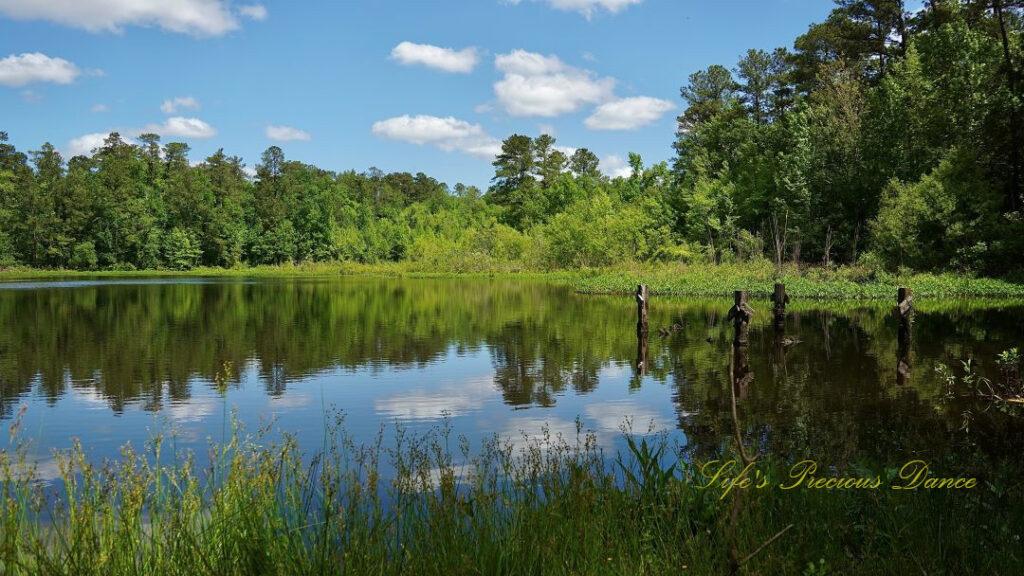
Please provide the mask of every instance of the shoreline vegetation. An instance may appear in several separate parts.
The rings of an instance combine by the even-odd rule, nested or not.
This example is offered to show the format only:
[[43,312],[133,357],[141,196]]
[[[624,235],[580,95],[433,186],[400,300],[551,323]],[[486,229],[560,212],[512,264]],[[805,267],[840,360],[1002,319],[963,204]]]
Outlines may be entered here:
[[771,483],[765,490],[711,482],[698,465],[670,456],[676,448],[662,436],[627,437],[626,451],[609,456],[579,422],[575,438],[548,435],[516,442],[495,436],[478,444],[453,436],[446,423],[422,433],[382,429],[375,443],[358,446],[344,430],[343,414],[326,417],[323,447],[315,454],[301,454],[293,438],[265,426],[250,435],[236,423],[205,455],[176,451],[173,435],[156,435],[143,447],[124,446],[120,460],[93,464],[81,444],[55,455],[60,488],[48,487],[27,455],[29,447],[15,425],[9,449],[0,451],[0,572],[7,574],[663,574],[762,573],[787,574],[1018,573],[1024,562],[1020,541],[1024,502],[1014,457],[926,463],[936,474],[979,479],[974,489],[892,490],[889,486],[914,484],[919,478],[901,477],[900,463],[881,465],[847,463],[814,476],[872,478],[873,489],[816,489],[812,480],[788,491],[795,462],[767,459],[756,463],[758,480]]
[[830,268],[786,266],[780,275],[772,263],[764,260],[742,263],[728,264],[681,264],[627,265],[605,268],[545,271],[504,268],[469,272],[437,270],[412,263],[357,264],[348,262],[289,264],[226,268],[202,267],[184,271],[174,270],[95,271],[53,270],[12,267],[0,269],[0,287],[4,282],[30,281],[135,278],[317,278],[368,277],[495,279],[535,280],[567,285],[580,294],[631,294],[640,283],[649,285],[653,294],[664,296],[710,297],[731,296],[734,290],[746,290],[754,297],[770,296],[775,282],[785,283],[788,294],[795,298],[861,300],[894,299],[897,286],[910,287],[917,298],[1024,298],[1024,284],[1003,279],[981,278],[955,274],[890,274],[853,266]]

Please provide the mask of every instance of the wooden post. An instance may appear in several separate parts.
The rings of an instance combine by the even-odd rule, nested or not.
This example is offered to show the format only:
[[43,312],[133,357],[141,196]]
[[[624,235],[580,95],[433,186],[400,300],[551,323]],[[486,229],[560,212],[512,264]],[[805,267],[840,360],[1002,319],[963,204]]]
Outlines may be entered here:
[[903,287],[898,288],[897,305],[897,310],[902,319],[907,319],[908,321],[913,309],[913,298],[911,289]]
[[638,319],[637,328],[638,335],[648,333],[649,321],[649,289],[647,285],[642,284],[637,287],[636,295]]
[[749,324],[754,315],[754,311],[749,305],[747,291],[734,291],[734,305],[729,311],[727,319],[733,321],[735,330],[734,340],[734,344],[738,346],[746,346],[749,342],[748,334]]
[[776,313],[784,313],[786,306],[790,300],[785,288],[785,285],[777,282],[774,286],[774,291],[772,299]]
[[782,331],[785,327],[785,320],[786,306],[790,300],[789,296],[786,292],[785,285],[777,282],[774,286],[774,290],[772,298],[773,306],[774,325],[777,331]]

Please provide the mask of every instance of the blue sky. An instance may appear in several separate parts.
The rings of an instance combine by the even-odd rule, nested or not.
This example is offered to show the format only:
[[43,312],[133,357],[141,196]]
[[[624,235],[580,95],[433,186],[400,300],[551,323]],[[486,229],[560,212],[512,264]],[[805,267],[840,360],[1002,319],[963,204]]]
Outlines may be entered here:
[[622,168],[628,152],[639,152],[648,164],[670,158],[676,116],[683,107],[678,90],[690,73],[718,62],[731,68],[746,49],[787,46],[813,22],[822,21],[834,4],[828,0],[697,1],[693,0],[508,0],[280,2],[205,0],[0,0],[0,127],[22,151],[34,150],[47,140],[67,155],[86,151],[111,129],[130,137],[148,130],[163,134],[163,141],[186,141],[192,148],[191,159],[198,162],[220,147],[254,165],[268,145],[281,145],[287,157],[333,170],[421,171],[446,182],[486,185],[493,174],[490,157],[507,135],[552,133],[565,148],[586,147],[596,152],[608,174]]

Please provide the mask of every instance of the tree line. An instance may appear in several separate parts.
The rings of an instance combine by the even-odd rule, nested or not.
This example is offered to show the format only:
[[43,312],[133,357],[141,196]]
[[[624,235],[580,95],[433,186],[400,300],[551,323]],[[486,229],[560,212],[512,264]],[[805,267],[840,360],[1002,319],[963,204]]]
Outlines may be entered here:
[[902,0],[838,0],[827,20],[813,25],[788,48],[747,51],[731,69],[718,64],[691,74],[679,93],[687,106],[678,120],[672,161],[647,166],[639,155],[629,154],[630,175],[613,179],[601,173],[598,158],[585,148],[563,153],[551,136],[512,135],[503,142],[489,190],[442,183],[422,173],[334,172],[286,159],[280,147],[268,147],[250,178],[241,159],[219,152],[193,165],[187,145],[146,134],[129,144],[114,132],[94,153],[65,160],[49,143],[28,154],[17,151],[0,132],[0,266],[89,269],[136,269],[273,264],[312,261],[410,261],[446,271],[603,266],[624,262],[733,260],[755,258],[828,266],[841,264],[1002,274],[1018,270],[1024,239],[1021,196],[1024,179],[1024,0],[930,0],[912,14]]

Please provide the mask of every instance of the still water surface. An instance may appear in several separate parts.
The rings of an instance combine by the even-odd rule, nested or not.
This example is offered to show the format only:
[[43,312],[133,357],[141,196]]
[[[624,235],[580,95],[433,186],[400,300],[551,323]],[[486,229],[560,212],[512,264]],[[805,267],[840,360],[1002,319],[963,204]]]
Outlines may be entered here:
[[[735,388],[744,441],[762,453],[841,464],[862,457],[896,462],[947,455],[969,447],[995,453],[1024,445],[1023,426],[995,410],[946,400],[934,365],[974,357],[993,376],[997,352],[1022,344],[1024,305],[1015,302],[921,301],[908,348],[901,351],[891,303],[793,303],[783,332],[773,328],[767,301],[757,303],[747,358],[735,358],[726,314],[730,299],[692,300],[657,298],[652,303],[647,375],[638,373],[635,304],[630,296],[581,296],[564,287],[529,281],[358,279],[284,280],[106,280],[0,284],[0,422],[9,423],[24,408],[22,423],[44,475],[57,476],[50,452],[79,439],[94,458],[115,457],[124,443],[140,446],[157,430],[174,430],[176,447],[205,450],[208,442],[221,440],[232,411],[251,429],[272,418],[277,428],[295,433],[308,451],[320,448],[327,412],[343,410],[347,431],[370,442],[385,423],[423,431],[444,422],[475,443],[496,433],[517,440],[549,434],[575,438],[578,420],[607,449],[621,448],[624,425],[639,433],[664,432],[683,446],[686,459],[718,456],[732,439],[730,371],[751,375]],[[214,382],[219,372],[228,375],[225,393]],[[657,329],[675,324],[682,328],[663,336]],[[970,436],[964,435],[965,412],[970,412]]]

